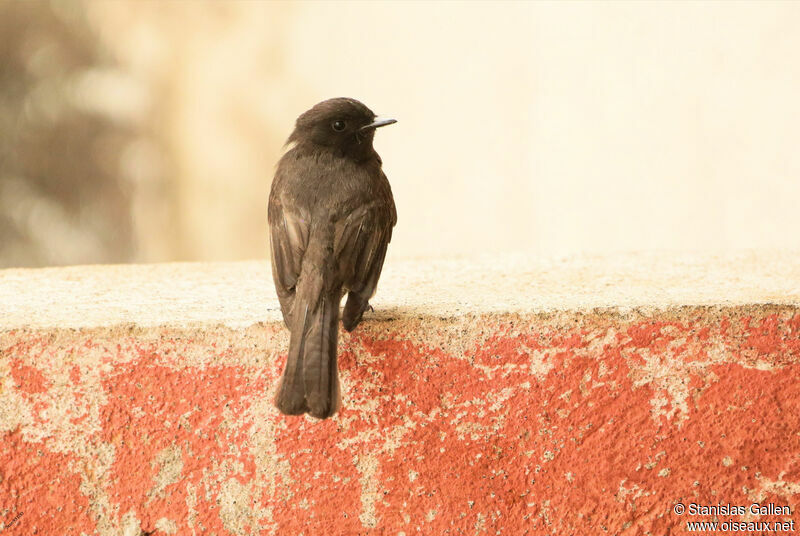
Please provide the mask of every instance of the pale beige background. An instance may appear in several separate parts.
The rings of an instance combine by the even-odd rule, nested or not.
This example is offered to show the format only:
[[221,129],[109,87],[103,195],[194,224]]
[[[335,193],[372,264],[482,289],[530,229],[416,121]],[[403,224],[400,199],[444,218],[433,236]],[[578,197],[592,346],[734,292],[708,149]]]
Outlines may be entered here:
[[137,127],[139,133],[120,158],[120,173],[131,186],[131,205],[136,247],[132,261],[266,258],[265,208],[272,172],[296,116],[319,100],[335,96],[358,97],[377,112],[396,117],[400,122],[379,132],[375,140],[394,190],[399,216],[389,258],[523,251],[545,256],[647,249],[732,250],[747,248],[800,248],[800,3],[656,2],[590,3],[369,2],[85,2],[86,18],[118,67],[91,73],[78,93],[85,102]]

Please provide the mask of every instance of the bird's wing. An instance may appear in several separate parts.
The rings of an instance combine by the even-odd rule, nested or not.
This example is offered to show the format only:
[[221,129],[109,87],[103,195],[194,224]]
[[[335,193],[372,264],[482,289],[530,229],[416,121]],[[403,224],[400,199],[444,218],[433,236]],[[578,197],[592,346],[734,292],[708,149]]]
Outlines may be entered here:
[[[337,225],[334,243],[336,257],[342,270],[344,285],[352,292],[358,294],[365,303],[375,292],[387,249],[397,217],[390,184],[385,174],[381,171],[379,180],[375,184],[374,201],[364,205],[350,214],[344,221]],[[379,163],[381,158],[376,155]]]
[[392,213],[384,203],[372,203],[358,209],[336,225],[334,241],[334,252],[344,285],[350,292],[343,319],[346,328],[351,330],[360,318],[361,314],[368,305],[368,300],[375,292],[391,237],[394,220]]
[[300,272],[302,259],[308,243],[309,233],[309,221],[302,215],[285,209],[277,198],[270,198],[269,215],[271,247],[272,274],[285,322],[290,325],[290,317],[295,294],[295,289]]

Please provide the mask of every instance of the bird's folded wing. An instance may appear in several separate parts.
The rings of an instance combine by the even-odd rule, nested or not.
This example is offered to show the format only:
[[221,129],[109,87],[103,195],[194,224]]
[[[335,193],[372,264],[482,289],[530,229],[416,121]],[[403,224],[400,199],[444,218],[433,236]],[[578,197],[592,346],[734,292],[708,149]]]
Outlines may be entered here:
[[346,288],[361,295],[366,300],[374,294],[383,264],[388,244],[391,238],[393,223],[391,211],[379,203],[373,203],[359,208],[337,223],[335,228],[334,243],[334,253],[339,269],[340,276]]
[[270,228],[272,273],[285,321],[289,324],[289,316],[291,312],[295,294],[295,289],[300,273],[302,259],[308,243],[309,231],[309,225],[308,220],[297,214],[285,210],[278,204],[270,206]]

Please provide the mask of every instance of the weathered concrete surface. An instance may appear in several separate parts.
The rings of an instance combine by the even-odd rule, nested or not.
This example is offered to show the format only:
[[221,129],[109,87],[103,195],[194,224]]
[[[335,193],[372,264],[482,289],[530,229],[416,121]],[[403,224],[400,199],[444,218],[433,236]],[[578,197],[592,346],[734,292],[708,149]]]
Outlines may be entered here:
[[[77,535],[202,534],[683,534],[686,521],[714,521],[711,515],[675,515],[675,504],[750,506],[754,502],[795,508],[800,484],[800,254],[751,254],[725,258],[642,255],[537,263],[519,259],[502,262],[389,262],[374,303],[377,310],[354,334],[341,333],[340,360],[344,409],[325,422],[277,415],[270,398],[288,346],[265,263],[99,267],[0,271],[0,525],[3,534]],[[717,515],[719,521],[796,521],[793,514],[761,515]]]

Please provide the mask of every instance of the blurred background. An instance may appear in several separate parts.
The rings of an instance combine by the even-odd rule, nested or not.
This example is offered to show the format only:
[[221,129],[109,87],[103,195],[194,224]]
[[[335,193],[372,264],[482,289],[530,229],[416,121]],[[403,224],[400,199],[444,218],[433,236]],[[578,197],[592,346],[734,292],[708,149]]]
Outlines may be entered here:
[[379,131],[375,142],[394,190],[399,216],[389,258],[522,252],[545,256],[655,249],[721,251],[751,248],[800,248],[800,3],[644,3],[317,2],[0,0],[0,267],[100,263],[267,258],[266,203],[274,168],[297,115],[327,97],[352,96],[400,123]]

